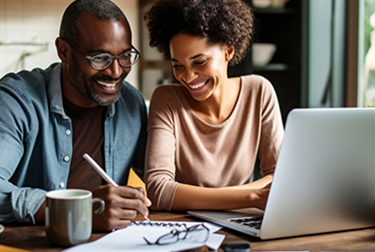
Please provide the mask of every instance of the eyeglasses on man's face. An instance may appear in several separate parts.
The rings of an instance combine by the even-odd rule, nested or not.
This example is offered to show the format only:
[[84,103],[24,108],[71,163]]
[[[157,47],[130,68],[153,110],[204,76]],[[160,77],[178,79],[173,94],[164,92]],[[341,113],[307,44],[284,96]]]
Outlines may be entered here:
[[206,242],[209,236],[209,230],[204,224],[200,224],[187,228],[185,224],[183,230],[172,229],[169,234],[168,233],[161,236],[154,242],[152,242],[148,241],[145,237],[143,237],[147,244],[152,245],[166,245],[175,243],[179,241],[180,240],[188,240],[192,242],[197,242],[201,243]]
[[109,53],[100,53],[93,56],[88,56],[78,48],[78,46],[74,44],[71,40],[65,37],[62,37],[63,41],[64,40],[71,45],[80,52],[83,56],[90,61],[90,64],[92,68],[99,71],[103,70],[107,68],[113,63],[114,59],[117,59],[121,67],[125,68],[130,67],[135,64],[136,64],[139,59],[141,56],[140,52],[135,48],[132,45],[132,50],[130,51],[126,51],[117,56],[115,56]]

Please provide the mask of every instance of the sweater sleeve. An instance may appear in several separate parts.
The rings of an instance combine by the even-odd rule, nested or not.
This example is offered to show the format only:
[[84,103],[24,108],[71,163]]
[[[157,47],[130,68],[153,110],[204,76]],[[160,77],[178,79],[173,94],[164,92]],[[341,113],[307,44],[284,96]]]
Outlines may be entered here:
[[175,173],[176,169],[175,164],[175,145],[176,141],[174,115],[176,106],[172,103],[177,101],[173,91],[166,85],[162,85],[155,90],[151,99],[150,105],[148,127],[148,134],[145,164],[145,180],[148,196],[152,202],[152,208],[155,210],[170,210],[175,192],[178,184],[175,180]]
[[263,177],[264,176],[275,173],[274,172],[279,152],[283,138],[284,132],[278,100],[274,89],[271,83],[262,77],[263,81],[262,89],[261,106],[261,132],[259,146],[259,153],[261,173]]

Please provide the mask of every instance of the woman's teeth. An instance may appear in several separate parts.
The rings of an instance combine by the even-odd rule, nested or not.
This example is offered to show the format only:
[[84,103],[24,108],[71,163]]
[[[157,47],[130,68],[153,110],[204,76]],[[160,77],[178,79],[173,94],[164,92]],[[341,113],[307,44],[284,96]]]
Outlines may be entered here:
[[116,86],[117,83],[108,83],[100,81],[97,81],[99,84],[107,87],[112,87]]
[[197,89],[205,85],[208,81],[207,79],[207,81],[200,83],[201,84],[192,85],[188,86],[192,89]]

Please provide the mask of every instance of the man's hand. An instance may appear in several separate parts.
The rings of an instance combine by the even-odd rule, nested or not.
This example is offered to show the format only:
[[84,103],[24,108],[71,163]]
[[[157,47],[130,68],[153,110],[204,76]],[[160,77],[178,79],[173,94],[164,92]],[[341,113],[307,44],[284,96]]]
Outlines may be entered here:
[[[136,216],[139,213],[147,217],[149,212],[147,207],[151,206],[151,201],[145,197],[143,188],[134,188],[126,186],[113,186],[108,184],[99,187],[93,191],[93,197],[100,198],[105,201],[105,209],[103,213],[97,215],[93,213],[93,230],[102,231],[108,231],[127,227]],[[94,211],[98,205],[94,203]]]

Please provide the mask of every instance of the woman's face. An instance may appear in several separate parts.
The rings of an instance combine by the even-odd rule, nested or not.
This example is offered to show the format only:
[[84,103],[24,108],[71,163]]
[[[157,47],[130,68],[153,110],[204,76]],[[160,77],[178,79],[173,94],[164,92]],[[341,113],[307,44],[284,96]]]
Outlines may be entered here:
[[220,92],[218,88],[222,83],[227,81],[227,71],[228,63],[234,51],[232,47],[214,44],[209,46],[207,38],[203,38],[184,34],[178,34],[171,39],[170,44],[170,48],[171,58],[174,74],[178,81],[187,88],[193,98],[198,101],[203,101],[209,98],[215,93]]

